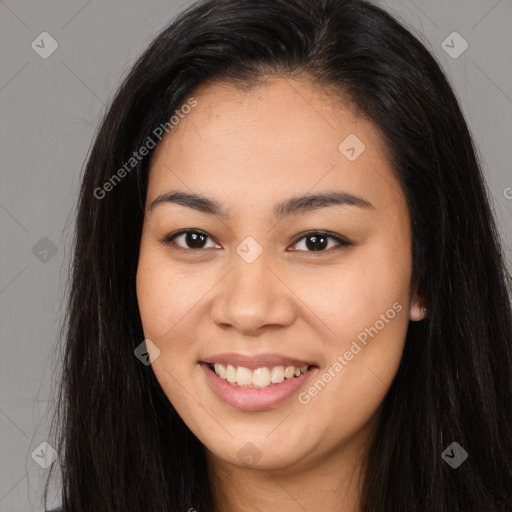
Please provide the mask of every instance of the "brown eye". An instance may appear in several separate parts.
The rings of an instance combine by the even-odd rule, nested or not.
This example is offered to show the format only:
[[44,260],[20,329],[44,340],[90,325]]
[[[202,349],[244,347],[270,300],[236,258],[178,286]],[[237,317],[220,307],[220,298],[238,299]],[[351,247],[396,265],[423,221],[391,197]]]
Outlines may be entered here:
[[[208,239],[212,240],[207,234],[201,231],[197,230],[184,230],[172,235],[168,235],[163,241],[166,245],[171,243],[182,249],[189,250],[198,250],[208,248],[206,245]],[[181,243],[177,243],[176,240],[181,240]],[[212,247],[216,247],[215,243]]]
[[338,243],[334,245],[335,246],[348,246],[353,245],[349,241],[339,236],[322,232],[310,232],[297,240],[293,245],[297,245],[303,242],[302,249],[295,249],[297,250],[309,252],[326,252],[325,248],[331,249],[333,246],[329,246],[329,241],[333,240]]

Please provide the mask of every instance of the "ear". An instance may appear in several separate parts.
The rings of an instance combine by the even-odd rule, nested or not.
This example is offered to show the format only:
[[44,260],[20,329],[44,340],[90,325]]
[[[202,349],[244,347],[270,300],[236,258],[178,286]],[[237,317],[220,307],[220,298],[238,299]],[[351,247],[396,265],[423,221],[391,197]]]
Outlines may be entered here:
[[416,288],[411,302],[410,313],[410,319],[413,321],[420,321],[424,319],[427,315],[427,309],[423,305],[423,300],[418,291],[418,288]]

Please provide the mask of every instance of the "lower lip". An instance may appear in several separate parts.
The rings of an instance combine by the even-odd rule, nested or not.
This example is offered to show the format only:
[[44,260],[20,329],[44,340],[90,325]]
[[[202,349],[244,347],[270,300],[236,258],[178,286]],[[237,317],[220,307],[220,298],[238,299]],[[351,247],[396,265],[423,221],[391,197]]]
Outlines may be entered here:
[[297,377],[290,379],[286,379],[282,382],[262,389],[240,387],[229,383],[225,380],[220,378],[206,363],[200,363],[209,384],[214,393],[225,402],[235,408],[250,411],[256,411],[274,408],[291,398],[310,376],[317,369],[314,367]]

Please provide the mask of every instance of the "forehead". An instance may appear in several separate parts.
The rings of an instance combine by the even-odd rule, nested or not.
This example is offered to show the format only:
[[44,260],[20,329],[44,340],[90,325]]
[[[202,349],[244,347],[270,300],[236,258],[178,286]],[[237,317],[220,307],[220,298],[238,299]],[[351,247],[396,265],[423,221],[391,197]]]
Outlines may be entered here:
[[198,193],[221,198],[226,202],[250,201],[255,205],[281,197],[289,197],[291,193],[304,194],[317,188],[335,188],[363,196],[373,203],[404,202],[403,194],[387,157],[387,152],[378,128],[348,104],[343,104],[339,97],[310,81],[276,77],[250,90],[240,90],[231,84],[223,83],[203,85],[192,94],[197,104],[166,136],[156,149],[151,162],[148,199],[173,188],[188,189]]

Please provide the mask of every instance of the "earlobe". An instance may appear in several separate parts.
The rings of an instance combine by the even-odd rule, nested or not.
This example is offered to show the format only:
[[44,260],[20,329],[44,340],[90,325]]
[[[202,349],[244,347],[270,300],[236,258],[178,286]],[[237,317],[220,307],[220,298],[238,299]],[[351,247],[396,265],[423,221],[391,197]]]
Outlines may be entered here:
[[411,307],[410,318],[413,321],[419,321],[424,319],[427,315],[427,311],[426,307],[419,305],[414,305]]
[[410,315],[410,319],[413,321],[420,321],[427,317],[427,308],[422,304],[423,300],[420,296],[417,289],[416,290],[411,304]]

